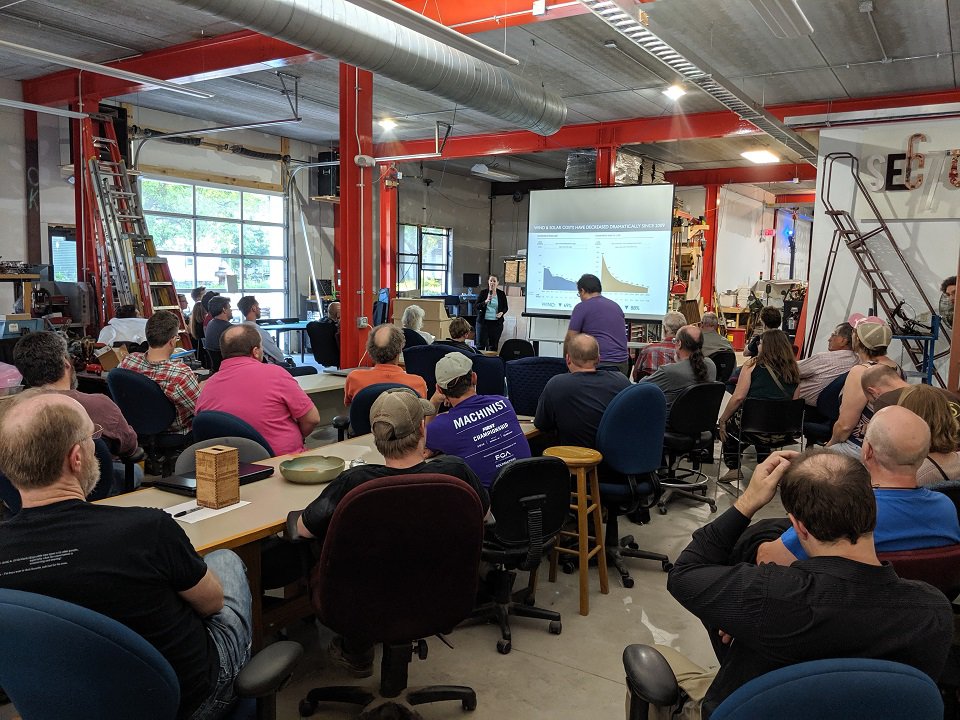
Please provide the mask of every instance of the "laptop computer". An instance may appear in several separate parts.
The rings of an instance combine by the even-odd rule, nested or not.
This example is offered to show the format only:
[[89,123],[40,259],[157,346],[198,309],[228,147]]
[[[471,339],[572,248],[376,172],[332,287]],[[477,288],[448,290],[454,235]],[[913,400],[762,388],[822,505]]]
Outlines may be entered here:
[[[149,480],[145,479],[142,485],[151,486],[163,490],[193,497],[196,495],[196,479],[194,474],[180,476],[173,476]],[[239,485],[245,485],[271,476],[274,471],[273,467],[250,463],[240,462],[239,467]]]
[[340,376],[345,377],[354,370],[361,369],[354,367],[356,368],[332,369],[324,369],[324,374],[328,374],[336,376]]

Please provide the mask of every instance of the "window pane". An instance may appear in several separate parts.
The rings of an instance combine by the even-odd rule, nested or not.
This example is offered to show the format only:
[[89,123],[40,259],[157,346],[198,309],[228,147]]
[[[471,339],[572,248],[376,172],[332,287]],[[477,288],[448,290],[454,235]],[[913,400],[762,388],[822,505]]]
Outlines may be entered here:
[[243,193],[243,219],[262,222],[283,223],[283,198],[280,196],[251,193]]
[[167,260],[175,285],[178,290],[192,290],[196,285],[195,273],[194,269],[195,263],[193,255],[173,255],[169,254],[164,256]]
[[400,253],[407,253],[415,255],[419,253],[418,240],[418,230],[417,226],[411,225],[401,225],[401,230],[399,250]]
[[269,288],[276,289],[285,287],[285,263],[281,260],[249,259],[243,259],[243,286],[246,291],[259,288]]
[[398,271],[397,290],[402,292],[416,290],[417,286],[417,264],[400,262],[398,265]]
[[240,254],[240,225],[236,223],[229,223],[197,220],[197,252],[202,253],[231,254]]
[[274,227],[243,224],[243,254],[248,255],[264,255],[282,257],[284,253],[284,233],[282,227]]
[[189,185],[144,178],[140,181],[143,209],[182,214],[193,214],[193,186]]
[[[246,295],[255,295],[261,309],[261,319],[273,318],[276,319],[286,317],[284,294],[279,292],[251,292],[248,286]],[[281,333],[281,346],[282,344],[282,338],[286,335],[291,335],[291,333]]]
[[239,286],[240,258],[209,257],[197,256],[196,261],[197,284],[206,286],[210,290],[238,292]]
[[420,290],[422,295],[439,295],[446,294],[446,274],[445,270],[428,270],[424,269],[421,274],[421,288]]
[[174,218],[159,216],[145,215],[148,229],[153,237],[156,248],[160,254],[167,252],[193,252],[193,221],[189,218]]
[[196,199],[197,203],[196,214],[200,216],[239,219],[240,215],[241,197],[240,191],[229,190],[200,186],[196,186]]
[[432,235],[424,233],[422,237],[422,263],[439,264],[445,265],[447,261],[446,240],[445,236],[439,235]]

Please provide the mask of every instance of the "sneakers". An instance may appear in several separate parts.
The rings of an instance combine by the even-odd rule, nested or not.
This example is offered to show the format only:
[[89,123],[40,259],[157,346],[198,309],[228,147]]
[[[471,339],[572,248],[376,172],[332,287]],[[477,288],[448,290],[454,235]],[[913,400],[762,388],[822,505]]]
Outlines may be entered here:
[[344,650],[342,637],[338,635],[332,639],[328,649],[330,659],[352,676],[356,678],[367,678],[373,675],[374,648],[356,654],[349,654]]
[[734,468],[729,470],[723,475],[718,478],[719,482],[727,483],[734,482],[743,478],[742,472],[738,468]]

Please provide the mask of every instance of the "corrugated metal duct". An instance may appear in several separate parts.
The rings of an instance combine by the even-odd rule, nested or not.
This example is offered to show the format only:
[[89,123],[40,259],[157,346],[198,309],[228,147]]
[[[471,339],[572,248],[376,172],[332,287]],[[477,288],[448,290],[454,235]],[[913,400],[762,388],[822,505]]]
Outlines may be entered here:
[[542,135],[552,135],[563,125],[567,107],[561,98],[528,81],[343,0],[175,0],[181,4],[207,12],[263,34],[371,71],[393,80],[509,122],[512,126],[527,129]]

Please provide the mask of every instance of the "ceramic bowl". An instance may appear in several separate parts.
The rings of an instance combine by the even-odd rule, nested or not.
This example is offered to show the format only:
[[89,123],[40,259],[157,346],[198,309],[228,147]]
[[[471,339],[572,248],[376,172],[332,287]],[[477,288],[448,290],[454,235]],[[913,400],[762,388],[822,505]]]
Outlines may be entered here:
[[345,463],[342,458],[317,455],[309,455],[294,458],[281,462],[279,468],[281,475],[288,481],[299,484],[315,484],[328,482],[334,479],[344,470]]

